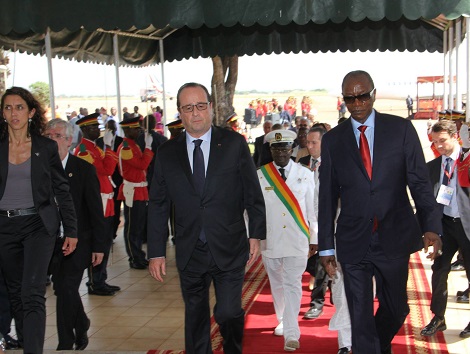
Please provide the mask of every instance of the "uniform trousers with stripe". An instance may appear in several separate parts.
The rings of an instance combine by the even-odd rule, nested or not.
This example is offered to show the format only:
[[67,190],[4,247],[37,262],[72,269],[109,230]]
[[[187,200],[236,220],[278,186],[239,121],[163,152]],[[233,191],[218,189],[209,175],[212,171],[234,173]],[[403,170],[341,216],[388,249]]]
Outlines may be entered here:
[[125,216],[124,233],[125,247],[129,258],[129,262],[144,264],[146,260],[146,255],[142,248],[147,217],[146,210],[147,201],[133,201],[133,207],[128,207],[125,203],[124,208],[124,218]]

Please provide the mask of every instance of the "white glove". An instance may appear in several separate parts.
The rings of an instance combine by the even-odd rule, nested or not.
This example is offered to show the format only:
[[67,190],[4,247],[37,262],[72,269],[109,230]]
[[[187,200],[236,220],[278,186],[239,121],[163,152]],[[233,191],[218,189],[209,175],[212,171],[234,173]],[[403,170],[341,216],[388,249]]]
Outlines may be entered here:
[[469,126],[465,124],[462,124],[462,125],[459,132],[460,138],[462,142],[462,147],[465,148],[470,148],[470,144],[469,133],[468,128],[469,130]]
[[112,142],[114,137],[112,131],[107,129],[103,137],[103,141],[105,145],[111,146]]
[[153,138],[151,134],[146,134],[145,139],[145,148],[151,149],[152,141],[153,143]]
[[431,134],[432,130],[433,123],[432,122],[431,118],[430,118],[427,123],[427,133],[428,135]]

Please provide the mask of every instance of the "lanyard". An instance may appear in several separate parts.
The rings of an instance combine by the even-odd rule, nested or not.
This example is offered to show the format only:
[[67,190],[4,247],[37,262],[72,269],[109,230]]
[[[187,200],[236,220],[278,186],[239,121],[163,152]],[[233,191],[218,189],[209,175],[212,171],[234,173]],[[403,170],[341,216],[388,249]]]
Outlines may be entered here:
[[451,169],[450,173],[445,169],[445,165],[443,163],[442,165],[444,173],[447,177],[448,178],[448,182],[447,185],[449,185],[455,169],[457,162],[458,161],[454,161],[453,165]]

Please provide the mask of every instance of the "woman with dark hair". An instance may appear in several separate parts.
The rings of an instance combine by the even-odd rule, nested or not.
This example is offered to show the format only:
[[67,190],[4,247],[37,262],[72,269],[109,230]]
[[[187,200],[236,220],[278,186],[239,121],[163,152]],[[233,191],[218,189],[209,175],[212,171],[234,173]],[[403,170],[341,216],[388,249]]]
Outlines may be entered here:
[[7,286],[18,339],[25,353],[43,353],[46,317],[45,308],[46,274],[62,221],[64,238],[63,253],[66,257],[75,250],[77,241],[76,234],[77,229],[75,212],[67,181],[58,153],[57,145],[54,141],[41,136],[45,127],[44,109],[28,90],[18,87],[12,87],[1,97],[0,110],[0,264]]

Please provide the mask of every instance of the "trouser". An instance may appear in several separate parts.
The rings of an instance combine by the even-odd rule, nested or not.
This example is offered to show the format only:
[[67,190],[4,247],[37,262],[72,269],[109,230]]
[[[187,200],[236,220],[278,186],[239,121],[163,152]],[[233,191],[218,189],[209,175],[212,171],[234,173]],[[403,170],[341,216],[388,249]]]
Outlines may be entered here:
[[146,255],[142,248],[145,226],[147,218],[146,215],[146,209],[147,201],[133,201],[133,205],[131,208],[124,204],[124,214],[125,218],[124,231],[125,248],[129,258],[129,262],[140,263],[144,263],[146,260]]
[[96,266],[90,265],[87,270],[89,280],[86,285],[93,290],[104,288],[106,283],[107,277],[107,266],[111,249],[113,244],[114,232],[114,216],[110,216],[105,218],[105,246],[103,259],[101,263]]
[[470,280],[470,242],[467,237],[464,230],[460,219],[455,219],[445,216],[442,218],[443,234],[441,238],[443,244],[441,257],[436,258],[432,266],[432,278],[431,282],[432,286],[431,311],[437,316],[444,317],[447,304],[448,292],[447,281],[451,266],[452,258],[460,247],[463,258],[467,279]]
[[46,318],[45,305],[46,279],[48,266],[51,259],[55,243],[55,236],[50,236],[45,228],[39,214],[9,218],[0,215],[0,264],[7,286],[18,338],[24,349],[24,353],[40,354],[43,352]]
[[302,275],[305,269],[307,261],[307,253],[305,256],[301,256],[277,258],[270,258],[263,256],[263,262],[269,278],[272,296],[275,310],[278,322],[283,322],[283,330],[285,338],[294,338],[298,340],[300,337],[300,330],[298,322],[298,316],[300,309],[302,293]]
[[[352,336],[352,350],[354,354],[379,354],[383,351],[390,350],[392,340],[403,324],[409,312],[409,307],[407,301],[407,288],[409,256],[396,259],[389,259],[380,245],[378,239],[379,235],[376,231],[372,236],[368,252],[362,260],[356,264],[341,263],[344,277],[344,283],[351,320]],[[379,306],[374,316],[374,301],[373,278],[376,282],[376,289]]]
[[117,238],[117,231],[121,222],[121,212],[122,200],[118,200],[117,198],[119,193],[119,186],[116,188],[114,188],[114,198],[113,196],[114,202],[114,208],[113,225],[113,238]]
[[53,283],[55,294],[57,298],[57,303],[56,313],[58,336],[58,345],[57,350],[73,350],[73,346],[77,337],[79,337],[88,330],[88,319],[85,313],[79,290],[83,275],[84,270],[75,268],[72,259],[63,259],[61,264],[56,273],[53,273]]
[[318,309],[322,309],[324,304],[327,287],[328,283],[327,274],[322,265],[317,260],[315,268],[315,277],[314,288],[312,289],[310,306],[314,306]]
[[350,349],[352,345],[351,336],[351,323],[347,301],[344,286],[344,278],[340,263],[337,262],[336,274],[331,283],[332,298],[335,306],[335,311],[329,323],[329,330],[338,330],[338,344],[339,348],[346,347]]
[[12,316],[10,302],[8,297],[8,293],[4,277],[0,269],[0,335],[4,336],[10,333],[11,327]]
[[242,289],[245,272],[245,266],[226,271],[220,270],[215,263],[207,243],[198,240],[190,260],[184,270],[179,270],[181,288],[185,306],[185,348],[187,354],[212,354],[210,331],[209,287],[212,281],[214,282],[216,301],[214,308],[214,317],[219,326],[220,332],[223,338],[223,348],[225,354],[241,354],[244,323],[244,311],[241,304]]

